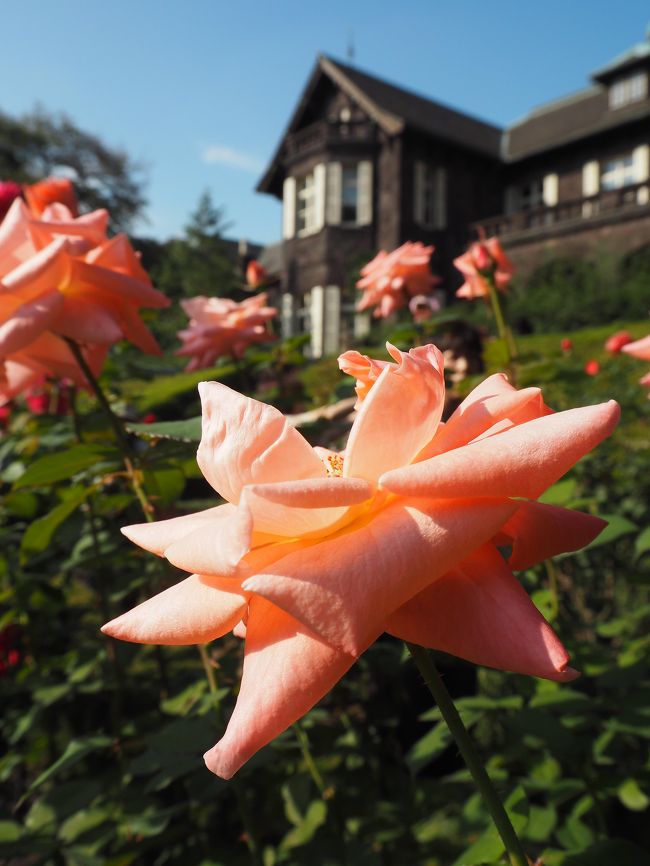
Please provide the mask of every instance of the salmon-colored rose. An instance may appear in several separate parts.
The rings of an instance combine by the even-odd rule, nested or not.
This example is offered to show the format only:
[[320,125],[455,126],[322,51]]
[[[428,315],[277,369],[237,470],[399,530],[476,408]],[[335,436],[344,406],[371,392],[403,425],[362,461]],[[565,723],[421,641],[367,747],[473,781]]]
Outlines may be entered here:
[[410,298],[419,295],[428,295],[439,281],[430,271],[429,263],[434,247],[426,246],[419,242],[407,242],[391,253],[380,251],[377,256],[361,269],[361,278],[355,285],[364,293],[357,305],[357,310],[361,311],[374,307],[373,316],[379,318],[388,316],[408,303]]
[[263,285],[268,281],[269,275],[265,268],[256,260],[251,260],[248,265],[246,271],[246,281],[248,286],[253,289],[256,289]]
[[[118,235],[109,239],[105,233],[109,215],[102,209],[75,219],[65,205],[54,204],[45,209],[41,218],[33,216],[22,200],[15,200],[0,228],[0,360],[30,366],[37,365],[41,374],[44,366],[49,375],[60,376],[61,348],[61,337],[69,337],[85,347],[107,347],[126,338],[144,351],[155,353],[160,351],[155,340],[140,318],[139,311],[142,307],[160,308],[168,306],[169,300],[154,288],[125,236]],[[71,357],[69,348],[62,344],[66,359]],[[93,351],[95,359],[102,353]]]
[[455,293],[458,298],[473,299],[489,296],[489,288],[485,278],[492,276],[496,286],[500,291],[505,292],[514,272],[514,266],[508,258],[502,248],[498,238],[494,237],[473,243],[465,253],[454,260],[454,265],[464,276],[465,282]]
[[605,341],[604,348],[609,352],[615,354],[621,352],[626,345],[633,342],[633,338],[629,332],[624,329],[613,334]]
[[[501,374],[492,376],[476,388],[443,426],[440,422],[444,401],[443,357],[432,344],[403,353],[389,345],[393,362],[382,365],[356,353],[342,355],[340,365],[361,380],[365,394],[342,454],[311,447],[276,409],[239,394],[218,383],[202,383],[203,433],[197,459],[204,476],[226,503],[199,513],[124,528],[126,536],[192,575],[106,625],[103,631],[117,638],[144,643],[186,644],[210,641],[233,629],[246,636],[243,676],[237,702],[223,739],[204,756],[210,770],[230,778],[246,760],[310,709],[383,631],[482,664],[561,681],[574,678],[566,651],[512,573],[562,551],[577,549],[593,539],[605,525],[599,518],[536,502],[540,494],[613,430],[620,412],[613,402],[554,414],[544,405],[539,388],[516,391]],[[507,562],[495,544],[513,548]]]
[[[650,335],[639,340],[628,343],[622,347],[622,351],[633,356],[650,362]],[[650,387],[650,372],[639,380],[640,384],[646,387]]]
[[63,178],[50,177],[31,185],[24,185],[23,190],[25,198],[30,209],[35,216],[41,216],[50,205],[59,203],[65,206],[73,217],[78,216],[78,203],[73,183],[69,179]]
[[217,358],[228,355],[241,359],[249,345],[274,339],[269,327],[269,321],[277,315],[277,309],[267,305],[267,294],[261,293],[246,299],[240,303],[224,298],[209,298],[201,296],[181,301],[181,305],[190,319],[188,327],[177,334],[184,345],[175,354],[192,358],[186,370],[199,369],[213,365]]

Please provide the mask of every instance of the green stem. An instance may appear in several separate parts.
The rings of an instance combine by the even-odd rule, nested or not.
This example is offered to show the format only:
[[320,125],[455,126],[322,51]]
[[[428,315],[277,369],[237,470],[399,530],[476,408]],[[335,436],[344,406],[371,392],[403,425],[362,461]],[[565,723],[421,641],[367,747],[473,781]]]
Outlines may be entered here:
[[432,694],[467,766],[482,796],[504,845],[512,866],[528,866],[529,862],[508,815],[478,754],[471,738],[441,677],[436,668],[429,652],[418,644],[405,643]]
[[551,597],[552,606],[550,620],[554,621],[556,620],[559,612],[559,601],[558,588],[557,573],[555,565],[551,559],[546,559],[544,563],[549,581],[549,590]]
[[328,793],[328,789],[320,772],[317,767],[310,750],[309,741],[307,735],[298,722],[293,725],[293,728],[300,746],[303,758],[311,776],[323,799],[327,799]]
[[219,724],[223,724],[222,710],[218,693],[218,688],[213,666],[211,664],[207,648],[208,644],[197,645],[200,656],[208,684],[213,703]]
[[483,276],[488,286],[491,304],[500,338],[503,340],[506,348],[508,366],[511,367],[512,361],[516,358],[518,353],[516,344],[512,333],[505,320],[502,309],[498,290],[495,283],[494,274],[488,273]]

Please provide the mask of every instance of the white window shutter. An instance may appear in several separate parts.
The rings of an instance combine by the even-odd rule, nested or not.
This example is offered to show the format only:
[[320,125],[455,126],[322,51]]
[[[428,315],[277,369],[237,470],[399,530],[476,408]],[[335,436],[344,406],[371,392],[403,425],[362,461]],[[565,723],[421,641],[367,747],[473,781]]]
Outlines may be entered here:
[[296,229],[296,180],[292,177],[286,177],[283,184],[283,236],[285,240],[294,237]]
[[326,223],[332,225],[337,225],[341,223],[342,201],[342,164],[339,162],[332,162],[327,165],[326,204]]
[[325,355],[335,355],[339,353],[340,349],[340,320],[341,316],[340,303],[340,288],[335,285],[330,285],[325,288],[324,305],[323,351]]
[[582,190],[584,198],[598,194],[600,186],[599,164],[598,161],[591,161],[583,165],[582,178]]
[[317,232],[321,230],[325,224],[326,185],[326,165],[322,163],[315,166],[314,171],[314,220],[313,231]]
[[445,167],[437,167],[435,174],[435,187],[434,210],[434,229],[445,229],[447,226],[447,173]]
[[421,225],[425,225],[425,200],[426,166],[423,161],[419,160],[415,162],[414,171],[414,219],[417,224]]
[[633,152],[633,158],[635,178],[636,183],[644,183],[650,179],[650,145],[644,144],[635,148]]
[[368,160],[359,162],[357,169],[357,225],[371,225],[373,218],[373,166],[371,161]]
[[310,318],[310,353],[312,358],[319,358],[323,356],[324,352],[324,302],[325,298],[323,286],[316,286],[311,289],[309,300]]
[[513,185],[506,186],[504,197],[504,209],[507,216],[513,215],[519,208],[519,191],[517,187]]
[[284,292],[281,297],[281,337],[285,339],[293,336],[294,332],[294,298],[292,294],[288,292]]
[[550,207],[554,207],[558,204],[559,180],[557,173],[552,173],[544,176],[543,181],[543,201],[545,206]]

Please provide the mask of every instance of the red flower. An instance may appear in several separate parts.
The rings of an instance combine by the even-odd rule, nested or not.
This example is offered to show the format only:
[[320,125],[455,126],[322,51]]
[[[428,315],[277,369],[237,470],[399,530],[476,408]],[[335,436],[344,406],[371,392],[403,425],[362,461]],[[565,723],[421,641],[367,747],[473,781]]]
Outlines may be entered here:
[[620,353],[624,346],[634,341],[632,336],[628,331],[624,330],[615,333],[608,338],[605,343],[604,346],[606,350],[612,353]]
[[587,375],[591,376],[595,376],[599,374],[600,370],[600,365],[598,361],[594,359],[590,359],[592,360],[587,361],[584,367],[584,371]]
[[267,282],[269,277],[268,273],[264,267],[256,260],[252,259],[249,263],[246,270],[246,281],[249,288],[255,289],[261,286]]
[[141,418],[141,423],[146,424],[150,424],[155,423],[158,419],[157,414],[150,412]]
[[21,196],[21,189],[20,185],[12,181],[2,181],[0,184],[0,221],[3,219],[12,203],[15,199]]
[[573,344],[571,339],[567,338],[563,338],[560,343],[561,350],[565,353],[570,353],[573,348]]

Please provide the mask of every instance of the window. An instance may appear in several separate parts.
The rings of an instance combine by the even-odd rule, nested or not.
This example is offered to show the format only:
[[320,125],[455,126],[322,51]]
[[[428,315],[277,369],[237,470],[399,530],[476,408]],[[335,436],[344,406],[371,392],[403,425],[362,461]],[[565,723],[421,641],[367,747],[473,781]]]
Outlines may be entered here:
[[358,211],[358,174],[357,165],[350,167],[345,166],[342,168],[341,183],[341,223],[346,224],[356,224]]
[[446,228],[446,171],[444,167],[432,165],[423,161],[416,161],[415,166],[415,192],[414,201],[415,211],[414,216],[417,223],[427,228],[442,229]]
[[602,165],[600,182],[601,190],[608,191],[619,189],[636,183],[636,172],[634,158],[632,154],[605,161]]
[[635,102],[645,99],[647,95],[647,76],[645,72],[638,72],[636,74],[614,81],[610,87],[609,92],[609,105],[610,109],[617,109],[629,104]]
[[297,180],[297,188],[296,227],[297,235],[301,236],[313,233],[316,229],[315,185],[314,178],[314,174],[310,173],[304,177]]
[[540,207],[544,204],[543,179],[537,179],[521,185],[519,193],[519,205],[521,209],[530,209]]

